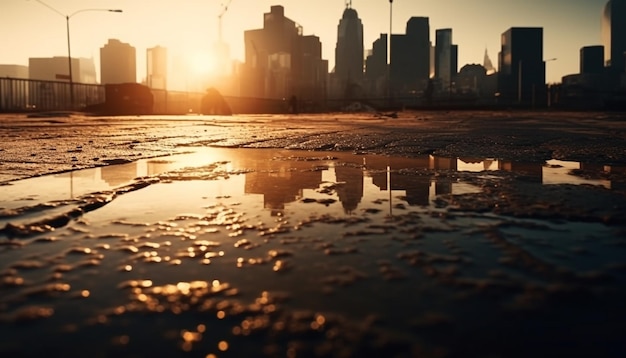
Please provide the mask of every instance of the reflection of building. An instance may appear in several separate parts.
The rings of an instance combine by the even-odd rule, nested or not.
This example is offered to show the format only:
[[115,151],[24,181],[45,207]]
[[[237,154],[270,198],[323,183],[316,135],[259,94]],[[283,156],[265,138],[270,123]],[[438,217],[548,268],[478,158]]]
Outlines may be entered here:
[[311,170],[311,165],[308,161],[277,160],[273,160],[274,151],[265,152],[266,158],[262,158],[263,152],[256,152],[260,155],[241,156],[236,164],[238,167],[253,170],[252,172],[245,174],[245,193],[250,194],[262,194],[264,198],[264,207],[271,210],[273,214],[281,212],[284,208],[286,204],[303,198],[303,189],[313,189],[318,188],[321,181],[322,175],[321,171],[315,170]]
[[115,39],[109,39],[107,43],[100,50],[101,84],[135,83],[137,81],[136,76],[136,52],[135,48],[128,44]]
[[335,52],[335,69],[333,77],[332,86],[333,97],[344,98],[350,98],[357,94],[356,92],[362,81],[364,60],[363,59],[364,52],[363,39],[363,24],[358,16],[357,11],[349,7],[343,12],[343,16],[339,23],[337,41]]
[[245,63],[242,75],[241,94],[246,97],[283,99],[295,95],[300,100],[318,102],[325,99],[328,68],[328,62],[321,57],[321,44],[317,36],[303,36],[301,27],[292,20],[284,16],[284,8],[280,6],[272,6],[270,12],[264,14],[264,25],[263,29],[248,30],[244,32],[245,46]]
[[391,57],[390,70],[392,90],[394,94],[403,96],[419,94],[426,88],[430,74],[430,51],[431,45],[430,41],[429,20],[427,17],[411,17],[407,23],[405,35],[391,35]]
[[344,165],[340,166],[335,166],[336,179],[338,183],[343,183],[342,185],[338,185],[336,188],[337,193],[346,214],[350,214],[354,212],[363,197],[364,185],[364,180],[363,169],[360,167],[354,167]]
[[[29,58],[29,78],[35,80],[64,81],[69,82],[69,66],[67,57],[57,56],[49,58]],[[74,83],[96,84],[96,76],[95,65],[93,59],[81,58],[72,58],[72,78]]]
[[120,185],[125,184],[137,177],[137,163],[135,162],[125,164],[105,166],[101,168],[101,178],[108,184],[112,187],[115,187]]
[[[374,157],[368,159],[367,167],[371,172],[371,176],[374,184],[382,191],[389,190],[389,180],[391,190],[404,190],[406,193],[406,201],[411,205],[428,205],[431,197],[431,183],[435,178],[434,174],[426,173],[423,175],[403,174],[399,171],[402,169],[457,170],[457,160],[450,158],[444,158],[428,156],[423,156],[416,158],[396,158]],[[435,195],[452,193],[452,181],[449,179],[440,179],[435,182]],[[387,174],[387,169],[391,171]]]
[[518,173],[525,175],[529,180],[533,182],[537,182],[541,183],[543,180],[543,163],[526,163],[506,161],[499,161],[499,169],[501,170]]
[[147,65],[146,84],[149,88],[163,90],[167,90],[167,49],[160,46],[147,49]]
[[545,98],[545,64],[543,60],[543,28],[519,28],[511,28],[502,34],[501,39],[501,47],[499,69],[499,91],[502,97],[509,100],[516,100],[529,103],[537,99],[541,99]]

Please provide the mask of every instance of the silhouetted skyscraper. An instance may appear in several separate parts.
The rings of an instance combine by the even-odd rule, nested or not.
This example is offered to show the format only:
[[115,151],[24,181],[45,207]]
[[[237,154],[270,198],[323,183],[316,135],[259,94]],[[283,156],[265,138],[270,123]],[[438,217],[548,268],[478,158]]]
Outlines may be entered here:
[[529,102],[535,99],[543,99],[545,90],[545,63],[543,60],[543,28],[516,28],[508,29],[501,37],[501,49],[499,61],[499,91],[503,98],[523,102]]
[[365,74],[368,84],[368,90],[369,94],[378,97],[383,96],[386,92],[386,87],[385,85],[387,73],[387,34],[380,34],[379,38],[373,42],[372,47],[371,54],[368,55],[366,59]]
[[485,50],[483,62],[483,67],[486,69],[487,73],[487,74],[494,73],[496,70],[488,54],[488,52],[486,48]]
[[155,89],[166,90],[167,88],[167,49],[160,46],[147,49],[147,72],[146,83],[149,88]]
[[339,88],[339,92],[345,95],[350,93],[350,88],[355,84],[360,84],[363,76],[364,53],[363,36],[363,25],[358,15],[357,11],[348,6],[344,11],[338,26],[338,31],[337,42],[335,52],[335,73],[334,77]]
[[299,99],[306,99],[316,102],[325,100],[328,69],[328,61],[321,59],[321,44],[317,36],[302,36],[303,28],[285,16],[283,6],[272,6],[270,12],[264,14],[264,25],[263,29],[248,30],[244,32],[245,50],[245,64],[243,68],[241,94],[247,97],[284,99],[295,95]]
[[457,55],[457,46],[452,44],[452,29],[440,29],[436,31],[435,58],[435,78],[439,81],[442,91],[449,91],[457,71],[457,62],[458,64]]
[[136,49],[127,43],[122,42],[116,39],[109,39],[107,43],[100,50],[100,58],[101,84],[109,84],[132,83],[137,82],[136,73]]
[[604,46],[587,46],[580,49],[580,74],[587,74],[594,73],[598,74],[603,72],[604,66]]
[[391,35],[391,57],[390,69],[392,90],[394,94],[404,95],[423,91],[426,87],[430,74],[430,42],[429,21],[428,17],[413,17],[408,20],[405,35]]
[[611,0],[606,3],[602,19],[602,31],[604,50],[604,55],[606,66],[611,68],[615,72],[623,73],[626,67],[625,63],[626,49],[626,0]]

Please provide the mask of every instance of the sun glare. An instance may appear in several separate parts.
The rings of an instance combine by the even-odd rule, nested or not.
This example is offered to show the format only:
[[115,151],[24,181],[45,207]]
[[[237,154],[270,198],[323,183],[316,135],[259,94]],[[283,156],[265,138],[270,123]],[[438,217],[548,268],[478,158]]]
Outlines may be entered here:
[[197,75],[204,75],[213,74],[216,68],[216,62],[215,58],[211,53],[207,52],[203,52],[201,53],[196,53],[190,57],[190,66],[191,72]]

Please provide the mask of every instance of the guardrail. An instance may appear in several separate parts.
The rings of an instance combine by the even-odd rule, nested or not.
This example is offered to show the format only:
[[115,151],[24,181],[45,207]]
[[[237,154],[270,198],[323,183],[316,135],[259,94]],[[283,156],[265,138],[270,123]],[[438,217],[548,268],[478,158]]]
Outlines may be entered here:
[[[0,78],[0,112],[13,112],[71,110],[79,110],[93,104],[104,102],[104,86],[96,84],[91,84],[73,83],[72,88],[68,82],[50,81],[10,78]],[[74,90],[75,103],[71,103],[70,88]]]

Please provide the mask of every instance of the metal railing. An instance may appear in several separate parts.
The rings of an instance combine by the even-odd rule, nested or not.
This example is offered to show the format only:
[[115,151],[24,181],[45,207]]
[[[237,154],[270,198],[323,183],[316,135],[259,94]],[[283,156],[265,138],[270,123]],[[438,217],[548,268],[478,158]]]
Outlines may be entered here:
[[[74,83],[71,87],[68,82],[8,78],[0,78],[0,113],[40,112],[53,111],[82,111],[91,106],[105,103],[105,85]],[[303,99],[298,100],[298,111],[303,113],[350,110],[372,108],[377,110],[398,109],[445,109],[507,108],[517,106],[504,98],[468,96],[457,95],[449,98],[434,98],[430,101],[418,95],[412,96],[396,96],[390,101],[388,97],[365,98],[327,98],[315,101]],[[547,106],[553,108],[603,108],[614,102],[625,107],[626,92],[612,93],[584,90],[576,91],[577,86],[568,86],[567,90],[560,86],[551,86],[548,92]],[[152,114],[178,115],[192,113],[201,113],[201,103],[204,93],[151,89],[154,100]],[[288,99],[255,98],[249,97],[223,96],[233,113],[289,113],[291,109]],[[70,87],[74,90],[75,103],[71,104]],[[516,105],[521,108],[530,108],[530,102]],[[538,108],[545,105],[538,100]]]
[[[80,110],[90,105],[104,102],[104,86],[96,84],[88,84],[74,83],[71,87],[68,82],[35,80],[14,78],[0,78],[0,112],[56,111],[67,111]],[[73,90],[76,104],[72,104],[70,90]]]

